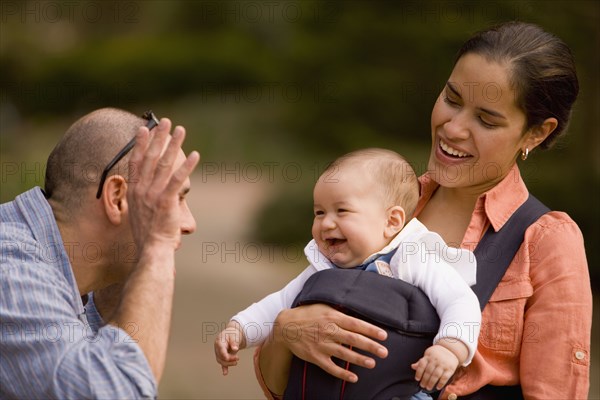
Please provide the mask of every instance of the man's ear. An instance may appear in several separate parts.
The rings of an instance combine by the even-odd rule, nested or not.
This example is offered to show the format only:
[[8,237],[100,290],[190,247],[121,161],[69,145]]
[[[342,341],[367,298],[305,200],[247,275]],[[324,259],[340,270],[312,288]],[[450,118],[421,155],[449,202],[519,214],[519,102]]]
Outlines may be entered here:
[[397,233],[401,231],[404,226],[406,217],[404,209],[400,206],[393,206],[387,210],[387,218],[386,225],[384,231],[384,236],[386,239],[393,238]]
[[106,214],[109,221],[115,225],[120,225],[123,221],[124,216],[127,211],[127,199],[126,195],[127,191],[127,183],[124,177],[120,175],[111,175],[106,181],[103,190],[101,200]]
[[558,122],[556,118],[552,117],[546,119],[542,124],[532,127],[528,133],[521,149],[524,153],[527,148],[530,152],[541,143],[557,128]]

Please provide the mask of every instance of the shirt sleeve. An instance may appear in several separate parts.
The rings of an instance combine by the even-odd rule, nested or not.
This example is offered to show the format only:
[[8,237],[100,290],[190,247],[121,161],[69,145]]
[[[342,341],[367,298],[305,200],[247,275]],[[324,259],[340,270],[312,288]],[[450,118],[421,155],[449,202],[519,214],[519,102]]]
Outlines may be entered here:
[[244,310],[235,315],[232,319],[238,322],[242,327],[245,339],[248,347],[254,346],[260,344],[269,337],[272,331],[275,320],[279,313],[284,309],[290,308],[294,300],[302,288],[307,279],[317,271],[313,266],[308,266],[304,271],[291,281],[282,289],[265,297],[258,302],[251,305]]
[[[481,326],[481,313],[478,298],[461,276],[445,259],[441,254],[447,246],[435,235],[426,234],[422,237],[419,243],[409,242],[403,242],[391,261],[391,266],[398,278],[416,286],[426,294],[440,317],[440,327],[438,333],[434,339],[434,344],[442,338],[448,338],[460,340],[468,347],[469,354],[463,366],[469,365],[475,354]],[[471,262],[475,264],[475,258],[472,254]],[[462,256],[468,256],[463,251]]]
[[534,230],[535,236],[523,250],[528,253],[524,256],[530,261],[530,275],[533,292],[526,305],[520,360],[520,380],[525,399],[542,399],[553,398],[586,399],[588,395],[589,383],[590,349],[592,313],[592,297],[587,263],[582,235],[576,224],[562,213],[551,213],[540,219],[541,229]]
[[0,346],[0,375],[2,383],[0,390],[0,398],[50,398],[73,399],[157,398],[157,387],[153,374],[141,349],[125,331],[110,325],[104,326],[95,332],[87,323],[83,315],[77,315],[73,304],[73,291],[52,262],[44,259],[44,254],[17,251],[8,256],[3,255],[1,270],[2,280],[0,295],[0,320],[2,339]]

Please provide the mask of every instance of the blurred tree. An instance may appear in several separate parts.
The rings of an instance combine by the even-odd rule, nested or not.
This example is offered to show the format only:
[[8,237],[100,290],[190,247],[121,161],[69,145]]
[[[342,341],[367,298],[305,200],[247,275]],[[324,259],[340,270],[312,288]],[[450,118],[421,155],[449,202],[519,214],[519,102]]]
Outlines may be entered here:
[[[3,167],[0,198],[4,202],[34,182],[30,178],[9,180],[9,170],[22,161],[46,159],[30,146],[36,132],[55,132],[86,111],[109,104],[139,112],[150,107],[184,121],[189,131],[202,133],[190,136],[191,145],[203,149],[204,159],[224,161],[296,162],[304,166],[321,165],[341,154],[357,147],[382,146],[399,150],[422,171],[428,157],[430,109],[452,68],[455,52],[472,33],[496,23],[516,19],[537,23],[568,42],[576,58],[582,88],[568,137],[549,153],[535,154],[523,167],[530,189],[551,207],[568,211],[584,232],[594,275],[599,278],[600,250],[590,244],[600,242],[600,137],[599,133],[600,7],[597,1],[423,1],[400,2],[384,1],[121,1],[54,2],[50,1],[2,1],[0,32],[0,149]],[[310,233],[311,179],[298,184],[281,186],[280,195],[258,220],[257,236],[268,242],[304,242]]]

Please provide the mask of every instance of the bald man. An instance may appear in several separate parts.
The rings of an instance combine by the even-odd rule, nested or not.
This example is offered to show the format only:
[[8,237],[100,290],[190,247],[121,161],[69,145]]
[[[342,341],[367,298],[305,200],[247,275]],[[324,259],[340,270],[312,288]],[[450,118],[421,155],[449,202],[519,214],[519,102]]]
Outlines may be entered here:
[[[174,254],[181,243],[181,236],[195,231],[195,222],[188,208],[185,197],[190,188],[189,176],[200,160],[197,151],[186,157],[181,149],[185,134],[184,128],[177,126],[171,134],[171,122],[167,119],[158,120],[151,114],[146,120],[119,109],[100,109],[83,117],[72,125],[49,156],[44,191],[36,187],[16,197],[14,201],[0,205],[1,273],[0,308],[1,341],[0,346],[0,398],[155,398],[165,362],[173,298],[175,265]],[[131,152],[121,151],[128,142],[136,144]],[[90,173],[106,169],[106,176],[101,181],[99,173]]]

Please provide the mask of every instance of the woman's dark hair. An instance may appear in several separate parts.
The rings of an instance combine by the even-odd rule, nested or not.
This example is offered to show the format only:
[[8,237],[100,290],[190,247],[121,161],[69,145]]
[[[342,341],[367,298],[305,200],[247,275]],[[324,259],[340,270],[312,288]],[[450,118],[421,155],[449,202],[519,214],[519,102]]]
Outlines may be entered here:
[[569,48],[562,40],[533,24],[520,22],[508,22],[477,33],[464,44],[457,54],[456,63],[464,54],[473,53],[483,56],[490,61],[507,64],[509,68],[509,81],[516,93],[516,104],[526,114],[526,123],[524,131],[541,124],[546,118],[555,117],[558,122],[556,129],[540,144],[540,148],[547,149],[565,132],[571,115],[572,106],[578,94],[579,86],[573,57]]

